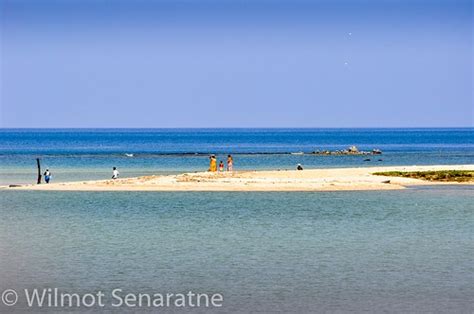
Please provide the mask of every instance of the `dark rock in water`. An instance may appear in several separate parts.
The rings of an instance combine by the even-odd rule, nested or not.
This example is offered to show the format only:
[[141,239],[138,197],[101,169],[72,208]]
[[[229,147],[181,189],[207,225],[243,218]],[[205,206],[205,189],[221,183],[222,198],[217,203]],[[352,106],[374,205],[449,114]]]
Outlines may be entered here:
[[370,161],[372,160],[368,158],[363,160],[366,161],[364,162]]
[[383,159],[378,159],[379,162],[383,161]]
[[23,185],[14,184],[10,184],[9,187],[13,188],[14,187],[20,187]]
[[339,156],[344,155],[378,155],[382,154],[382,151],[378,149],[374,149],[371,151],[360,151],[356,146],[352,146],[347,149],[343,150],[337,150],[333,151],[325,150],[320,151],[318,150],[313,151],[312,154],[317,155],[335,155]]

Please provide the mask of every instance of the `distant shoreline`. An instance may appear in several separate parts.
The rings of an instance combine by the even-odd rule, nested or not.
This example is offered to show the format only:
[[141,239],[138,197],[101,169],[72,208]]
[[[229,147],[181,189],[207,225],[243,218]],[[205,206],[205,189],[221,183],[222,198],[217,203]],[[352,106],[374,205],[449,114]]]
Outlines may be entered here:
[[243,171],[215,173],[207,172],[186,173],[175,175],[156,175],[131,178],[122,178],[115,180],[102,180],[71,182],[32,185],[21,185],[12,187],[2,186],[2,189],[15,190],[70,191],[346,191],[381,190],[395,190],[416,185],[444,185],[448,184],[461,185],[473,185],[473,182],[458,183],[454,182],[428,182],[424,180],[394,176],[388,176],[372,175],[376,172],[401,171],[427,171],[450,170],[474,170],[474,165],[437,165],[435,166],[406,166],[384,167],[337,168],[297,170]]

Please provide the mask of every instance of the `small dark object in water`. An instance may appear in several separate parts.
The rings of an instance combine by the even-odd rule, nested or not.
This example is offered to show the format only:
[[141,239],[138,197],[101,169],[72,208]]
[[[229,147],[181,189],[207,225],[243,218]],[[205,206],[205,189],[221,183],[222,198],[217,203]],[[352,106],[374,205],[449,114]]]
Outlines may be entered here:
[[372,160],[368,158],[363,160],[366,161],[364,162],[370,161]]
[[383,159],[378,159],[379,162],[383,161]]
[[23,185],[15,184],[10,184],[9,187],[11,188],[16,187],[20,187]]
[[384,180],[386,181],[382,181],[381,183],[388,184],[390,184],[390,180]]

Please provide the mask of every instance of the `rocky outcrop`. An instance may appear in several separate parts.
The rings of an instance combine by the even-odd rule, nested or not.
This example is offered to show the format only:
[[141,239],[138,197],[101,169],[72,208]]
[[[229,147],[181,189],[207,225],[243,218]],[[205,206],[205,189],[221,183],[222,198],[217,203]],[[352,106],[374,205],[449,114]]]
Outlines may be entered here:
[[348,148],[349,149],[332,151],[326,150],[318,151],[320,150],[313,151],[312,154],[317,155],[379,155],[383,152],[379,149],[374,149],[371,151],[361,151],[355,146],[351,146]]

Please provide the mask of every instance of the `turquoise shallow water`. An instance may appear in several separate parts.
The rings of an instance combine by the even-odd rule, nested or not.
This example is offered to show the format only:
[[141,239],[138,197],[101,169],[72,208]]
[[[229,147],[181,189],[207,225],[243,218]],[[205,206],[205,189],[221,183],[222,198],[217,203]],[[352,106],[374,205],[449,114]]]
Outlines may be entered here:
[[[12,288],[57,287],[71,291],[105,290],[120,287],[128,291],[183,292],[190,290],[205,292],[218,292],[224,294],[224,307],[214,312],[365,312],[433,312],[468,313],[474,311],[474,191],[472,187],[422,188],[399,191],[370,192],[280,193],[104,192],[76,192],[0,191],[0,289]],[[17,307],[8,309],[22,310],[21,302]],[[0,304],[0,313],[7,310]]]

